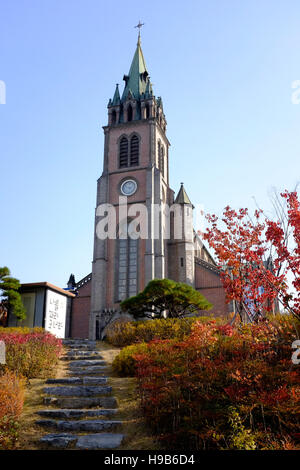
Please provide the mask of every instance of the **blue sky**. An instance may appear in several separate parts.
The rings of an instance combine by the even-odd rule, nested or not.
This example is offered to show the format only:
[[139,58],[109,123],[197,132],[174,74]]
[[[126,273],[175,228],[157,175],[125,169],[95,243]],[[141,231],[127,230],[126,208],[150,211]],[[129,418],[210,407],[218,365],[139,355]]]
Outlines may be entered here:
[[115,83],[122,83],[123,74],[128,72],[136,45],[137,31],[134,26],[141,19],[145,24],[142,33],[142,47],[156,96],[162,96],[168,124],[168,136],[171,143],[170,156],[170,185],[177,191],[182,180],[193,203],[202,203],[207,212],[220,214],[225,205],[254,208],[253,195],[264,209],[270,209],[269,193],[272,187],[292,189],[300,178],[300,105],[292,104],[292,82],[300,79],[300,1],[266,0],[153,1],[147,4],[139,1],[67,0],[0,0],[0,79],[6,83],[6,105],[0,105],[1,219],[0,244],[0,266],[7,265],[22,282],[47,281],[64,286],[71,272],[79,279],[91,271],[96,182],[102,171],[103,137],[101,126],[107,123],[107,104],[114,91]]

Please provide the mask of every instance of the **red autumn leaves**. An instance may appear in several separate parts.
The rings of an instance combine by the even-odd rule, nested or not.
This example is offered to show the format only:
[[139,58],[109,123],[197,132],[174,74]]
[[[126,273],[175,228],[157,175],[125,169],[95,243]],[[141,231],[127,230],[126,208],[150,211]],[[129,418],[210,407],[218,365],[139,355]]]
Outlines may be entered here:
[[[261,210],[256,210],[253,218],[249,214],[248,209],[241,209],[236,211],[227,206],[224,210],[221,222],[216,215],[208,215],[207,218],[210,225],[203,237],[215,251],[219,264],[223,285],[226,291],[227,301],[235,300],[239,314],[244,309],[252,319],[257,319],[262,316],[268,311],[273,310],[275,298],[279,300],[287,311],[300,318],[300,206],[297,193],[285,191],[281,194],[282,200],[286,202],[286,211],[280,220],[273,221],[266,218]],[[288,282],[288,274],[292,279],[292,289]]]

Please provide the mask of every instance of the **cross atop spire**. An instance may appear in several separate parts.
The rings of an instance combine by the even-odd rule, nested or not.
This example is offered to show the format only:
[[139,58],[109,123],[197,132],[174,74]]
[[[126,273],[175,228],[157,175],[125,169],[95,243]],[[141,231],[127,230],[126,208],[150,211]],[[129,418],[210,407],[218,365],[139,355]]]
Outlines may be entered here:
[[135,28],[139,28],[139,33],[140,35],[140,31],[141,27],[146,23],[141,23],[141,21],[140,19],[138,25],[135,26]]
[[138,45],[140,42],[140,38],[141,34],[140,36],[140,31],[143,25],[145,25],[145,23],[141,23],[141,20],[139,20],[139,22],[135,27],[135,28],[139,28],[138,41]]

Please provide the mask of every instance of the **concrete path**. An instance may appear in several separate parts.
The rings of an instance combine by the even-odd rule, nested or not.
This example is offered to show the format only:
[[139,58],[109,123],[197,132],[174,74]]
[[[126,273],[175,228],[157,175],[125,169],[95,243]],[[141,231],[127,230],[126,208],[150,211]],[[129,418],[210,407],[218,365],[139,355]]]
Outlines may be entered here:
[[100,352],[96,348],[96,343],[88,340],[64,340],[64,344],[68,349],[65,356],[60,359],[68,362],[68,377],[47,380],[47,385],[52,385],[44,388],[44,404],[58,407],[41,410],[37,413],[41,419],[35,422],[44,428],[49,429],[50,433],[43,436],[40,440],[41,445],[45,448],[53,447],[63,449],[113,449],[120,446],[124,437],[121,431],[123,422],[112,419],[117,412],[117,401],[111,394],[111,387],[107,384],[108,378],[104,375],[107,369],[106,364],[102,359]]

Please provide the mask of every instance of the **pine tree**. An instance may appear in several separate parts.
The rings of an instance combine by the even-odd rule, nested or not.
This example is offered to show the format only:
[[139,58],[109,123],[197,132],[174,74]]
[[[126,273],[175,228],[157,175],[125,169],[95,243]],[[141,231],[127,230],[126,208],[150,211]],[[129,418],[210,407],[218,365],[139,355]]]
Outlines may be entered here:
[[148,283],[144,290],[135,296],[125,300],[121,303],[121,309],[131,314],[136,318],[142,317],[159,318],[163,318],[166,311],[168,317],[175,318],[182,317],[188,314],[194,313],[203,310],[209,310],[213,306],[207,301],[205,297],[192,287],[184,283],[177,282],[167,279],[154,279]]
[[26,317],[26,310],[22,302],[20,294],[18,291],[20,287],[20,281],[10,276],[10,270],[6,267],[0,267],[0,292],[2,291],[1,298],[2,296],[2,304],[16,316],[20,320],[24,320]]

